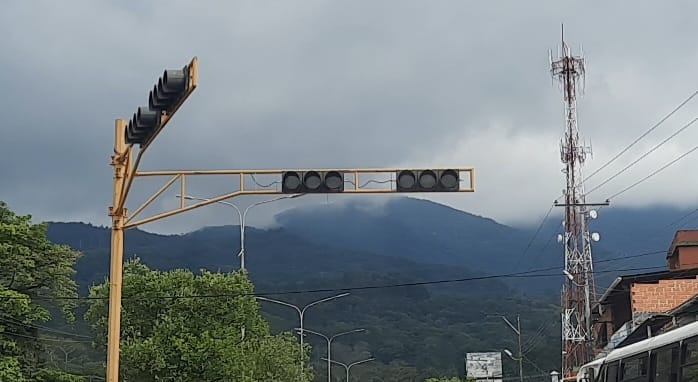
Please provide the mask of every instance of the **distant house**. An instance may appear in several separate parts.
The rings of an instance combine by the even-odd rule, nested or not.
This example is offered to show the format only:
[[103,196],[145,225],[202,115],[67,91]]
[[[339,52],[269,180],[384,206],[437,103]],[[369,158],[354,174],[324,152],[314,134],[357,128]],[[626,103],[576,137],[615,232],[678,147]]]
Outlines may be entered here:
[[[617,278],[605,292],[593,309],[595,351],[598,354],[642,340],[659,332],[681,324],[681,320],[685,321],[690,319],[690,311],[698,312],[698,230],[678,230],[667,253],[668,270],[664,271],[632,275],[625,275]],[[696,320],[694,313],[692,321]]]

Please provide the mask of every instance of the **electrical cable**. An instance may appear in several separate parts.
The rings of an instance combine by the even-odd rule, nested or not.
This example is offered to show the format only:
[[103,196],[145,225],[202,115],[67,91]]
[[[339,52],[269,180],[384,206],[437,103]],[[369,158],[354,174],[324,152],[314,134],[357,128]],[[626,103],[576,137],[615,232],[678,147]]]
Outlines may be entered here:
[[665,116],[648,130],[642,134],[626,147],[596,170],[586,177],[582,182],[585,182],[592,177],[601,171],[616,160],[641,140],[657,128],[678,111],[682,108],[698,94],[698,90],[697,90],[692,94],[669,113]]
[[0,335],[7,335],[26,338],[33,339],[40,341],[60,342],[63,343],[92,343],[95,341],[73,340],[55,339],[51,338],[41,337],[36,337],[17,333],[7,332],[2,332]]
[[543,227],[549,216],[551,212],[554,207],[554,203],[546,213],[544,217],[541,221],[533,235],[529,241],[527,245],[513,268],[513,270],[518,269],[525,257],[528,251]]
[[685,219],[697,212],[698,212],[698,208],[684,215],[678,219],[667,225],[665,228],[669,228],[681,222]]
[[697,150],[698,150],[698,146],[696,146],[691,149],[673,160],[669,162],[645,177],[627,187],[607,198],[608,201],[624,193],[656,175],[665,169],[671,166],[690,154]]
[[610,182],[614,179],[619,176],[656,150],[680,133],[698,121],[698,118],[694,118],[688,123],[656,145],[619,171],[591,189],[587,191],[585,195],[588,195],[592,193],[605,185]]
[[50,333],[59,334],[78,337],[85,338],[93,338],[88,336],[78,334],[59,330],[35,324],[21,322],[10,317],[6,317],[9,319],[4,319],[0,318],[0,322],[3,322],[7,324],[37,329],[43,331]]
[[[157,299],[164,300],[195,299],[202,298],[231,298],[265,296],[276,295],[285,295],[357,291],[395,288],[416,286],[433,285],[487,280],[503,278],[528,278],[551,277],[560,277],[560,273],[538,273],[541,272],[560,269],[557,267],[546,268],[522,272],[479,276],[451,279],[447,279],[389,284],[369,285],[339,288],[326,288],[284,291],[273,291],[250,293],[195,295],[179,295],[141,296],[123,296],[122,301],[144,301]],[[35,296],[39,300],[108,300],[109,296],[89,296],[67,297],[57,296],[53,297],[47,296]],[[648,270],[664,269],[666,266],[656,266],[652,267],[645,267],[603,270],[591,272],[594,274]],[[30,298],[27,296],[7,296],[0,298],[11,299],[15,299]]]

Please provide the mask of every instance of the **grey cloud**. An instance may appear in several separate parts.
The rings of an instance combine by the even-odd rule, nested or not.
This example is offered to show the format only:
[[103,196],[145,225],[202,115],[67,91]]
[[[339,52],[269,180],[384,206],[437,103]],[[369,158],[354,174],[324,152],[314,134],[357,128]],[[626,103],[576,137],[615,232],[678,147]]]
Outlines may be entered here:
[[[472,165],[478,168],[478,192],[472,195],[435,196],[436,200],[509,222],[530,222],[541,214],[564,184],[556,149],[564,124],[561,94],[549,77],[547,51],[558,47],[560,22],[564,22],[568,39],[575,50],[583,43],[589,67],[585,95],[579,101],[580,131],[596,150],[587,172],[597,167],[692,92],[698,55],[691,47],[697,5],[689,2],[587,4],[507,1],[489,3],[394,1],[348,2],[308,1],[265,3],[254,1],[228,2],[130,2],[88,1],[64,3],[45,2],[7,3],[0,18],[0,33],[11,37],[1,41],[0,73],[3,159],[0,163],[0,197],[22,212],[30,212],[42,219],[107,222],[105,211],[111,199],[109,158],[115,117],[126,117],[147,100],[147,90],[165,67],[178,67],[197,54],[200,60],[200,86],[144,159],[144,168],[369,167],[407,165]],[[689,149],[698,138],[698,130],[693,128],[610,187],[606,195]],[[632,205],[664,202],[661,185],[684,178],[695,159],[688,158],[681,165],[623,197],[622,202]],[[229,211],[211,208],[145,228],[174,232],[206,224],[230,223]],[[633,152],[638,155],[695,115],[698,104],[692,103]],[[695,182],[689,181],[685,190],[675,191],[671,203],[682,205],[694,203]],[[260,224],[283,204],[259,208]],[[606,173],[599,174],[599,181],[633,159],[631,154]],[[316,203],[322,197],[312,197],[305,203]],[[137,191],[134,197],[145,197],[145,191]]]

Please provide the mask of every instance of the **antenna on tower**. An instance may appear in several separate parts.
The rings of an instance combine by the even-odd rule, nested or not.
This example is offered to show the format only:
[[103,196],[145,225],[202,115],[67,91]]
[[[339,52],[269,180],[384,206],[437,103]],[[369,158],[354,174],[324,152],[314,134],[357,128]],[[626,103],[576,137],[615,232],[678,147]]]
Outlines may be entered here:
[[565,203],[554,204],[565,208],[565,215],[563,224],[565,232],[557,239],[564,247],[564,265],[563,274],[567,276],[564,280],[562,291],[562,331],[563,377],[573,377],[579,367],[593,359],[591,307],[595,301],[595,288],[591,244],[601,239],[598,232],[590,233],[588,229],[588,220],[597,218],[597,211],[587,209],[592,206],[608,205],[608,202],[600,203],[586,203],[581,169],[590,149],[580,142],[577,120],[577,93],[581,84],[583,86],[585,74],[585,60],[583,56],[574,56],[564,39],[564,24],[561,24],[561,56],[556,60],[551,62],[551,76],[560,82],[564,95],[566,121],[564,134],[560,144],[561,160],[565,166],[566,188],[564,192]]

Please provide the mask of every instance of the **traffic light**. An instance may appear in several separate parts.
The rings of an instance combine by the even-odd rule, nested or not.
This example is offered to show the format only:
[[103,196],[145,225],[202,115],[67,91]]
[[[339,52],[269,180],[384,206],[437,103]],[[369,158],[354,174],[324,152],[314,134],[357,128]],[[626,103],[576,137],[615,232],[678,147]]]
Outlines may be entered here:
[[149,94],[148,106],[140,106],[127,125],[126,134],[126,143],[143,145],[151,140],[167,122],[196,86],[196,57],[181,69],[165,70]]
[[134,113],[133,118],[130,120],[126,129],[126,143],[142,143],[161,125],[161,115],[160,111],[150,109],[146,105],[138,108],[136,113]]
[[459,171],[452,169],[437,170],[426,169],[422,170],[398,170],[396,174],[396,190],[399,192],[454,192],[459,191],[460,182],[459,175]]
[[182,70],[166,70],[161,78],[159,78],[158,82],[153,88],[149,95],[149,107],[153,110],[162,110],[170,114],[176,104],[184,97],[188,83],[189,70],[187,65]]
[[282,193],[336,193],[344,191],[344,174],[339,171],[322,171],[311,170],[307,171],[286,171],[282,172]]

